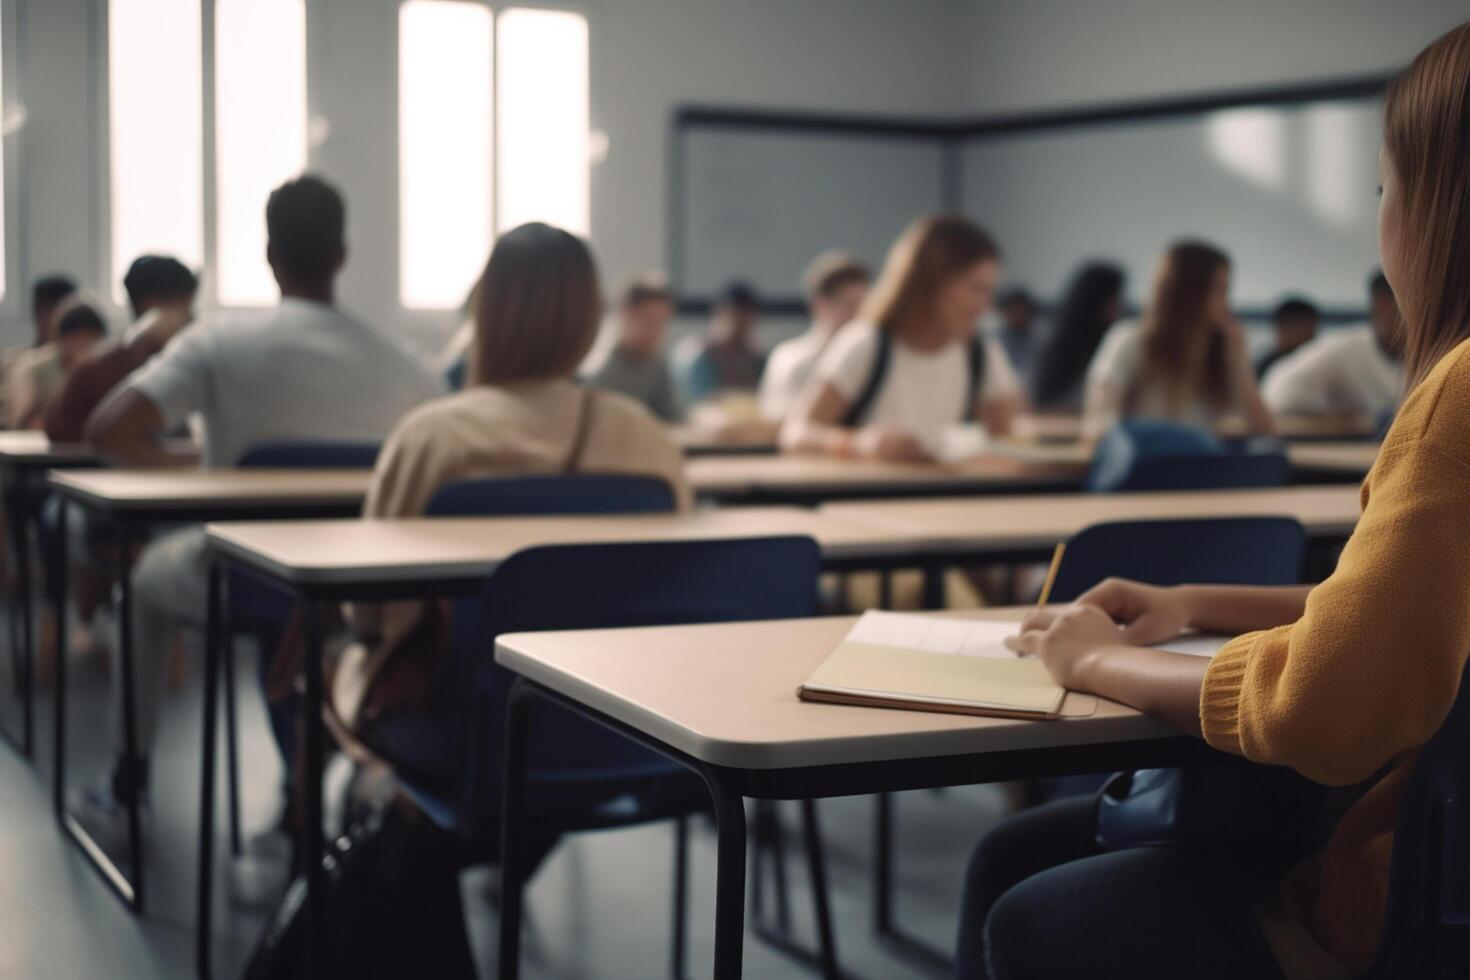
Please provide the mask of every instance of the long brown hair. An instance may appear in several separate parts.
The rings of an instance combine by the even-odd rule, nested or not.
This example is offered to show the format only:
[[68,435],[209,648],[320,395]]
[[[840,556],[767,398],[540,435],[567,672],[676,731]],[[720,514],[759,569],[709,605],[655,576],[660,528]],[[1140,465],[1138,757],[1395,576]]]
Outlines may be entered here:
[[1000,250],[995,241],[983,228],[966,218],[953,215],[933,215],[916,220],[907,227],[890,249],[880,276],[866,299],[860,316],[884,329],[897,330],[907,323],[928,314],[939,291],[952,279],[980,261],[999,258]]
[[1411,386],[1418,383],[1444,354],[1470,335],[1470,26],[1468,22],[1446,33],[1420,53],[1388,89],[1385,110],[1384,145],[1401,190],[1402,216],[1398,280],[1392,284],[1403,315],[1404,353]]
[[590,350],[598,329],[602,306],[595,262],[585,242],[569,233],[541,223],[527,223],[510,230],[497,241],[467,304],[475,325],[468,380],[472,384],[502,384],[523,380],[570,377]]
[[1230,392],[1223,338],[1208,320],[1207,303],[1219,270],[1230,265],[1229,257],[1217,247],[1201,241],[1182,241],[1174,243],[1163,256],[1156,275],[1151,299],[1143,314],[1141,326],[1142,357],[1138,376],[1127,398],[1135,403],[1144,389],[1162,389],[1166,403],[1172,410],[1182,411],[1197,391],[1217,410],[1228,407]]

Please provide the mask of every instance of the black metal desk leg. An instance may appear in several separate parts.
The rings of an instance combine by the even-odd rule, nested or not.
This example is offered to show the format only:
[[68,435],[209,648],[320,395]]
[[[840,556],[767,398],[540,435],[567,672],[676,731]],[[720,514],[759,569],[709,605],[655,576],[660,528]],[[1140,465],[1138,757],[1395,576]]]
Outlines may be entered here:
[[[130,543],[126,535],[119,533],[118,579],[120,584],[119,637],[124,747],[123,768],[133,785],[127,801],[129,845],[133,892],[133,905],[140,914],[144,908],[144,847],[140,814],[141,794],[136,778],[140,770],[137,738],[136,691],[132,622],[132,599]],[[58,625],[67,618],[62,614],[58,618],[57,638],[59,646],[65,633]],[[59,604],[65,596],[58,596]]]
[[804,840],[807,853],[815,906],[815,913],[823,975],[830,980],[836,980],[842,976],[838,963],[834,931],[832,926],[823,850],[815,801],[805,798],[801,803]]
[[203,703],[203,734],[201,742],[201,776],[199,858],[196,921],[196,972],[200,980],[211,978],[212,898],[216,741],[216,709],[218,697],[219,650],[221,627],[221,571],[217,563],[211,562],[209,573],[205,636],[205,661]]
[[323,704],[322,653],[323,638],[316,604],[309,600],[302,603],[305,646],[305,696],[303,705],[304,769],[302,776],[302,855],[307,885],[305,932],[305,978],[322,974],[327,906],[323,868],[323,773],[324,739],[322,718]]
[[519,975],[524,879],[522,855],[525,847],[525,825],[528,728],[531,693],[524,680],[518,679],[513,682],[506,702],[505,737],[502,780],[502,807],[500,856],[501,890],[497,979],[516,980]]
[[30,540],[31,519],[34,509],[28,489],[23,483],[24,477],[16,473],[16,484],[9,496],[7,507],[16,563],[14,604],[19,617],[20,643],[18,654],[20,693],[22,704],[22,732],[20,746],[23,756],[32,757],[34,747],[33,710],[35,691],[36,655],[32,587]]
[[701,768],[700,773],[712,795],[718,831],[714,978],[718,980],[732,980],[741,976],[743,957],[746,856],[746,817],[743,797],[726,785],[719,773],[708,768]]
[[[57,646],[54,680],[54,711],[53,804],[56,817],[65,824],[66,698],[68,670],[68,659],[66,655],[66,617],[59,617],[54,641]],[[68,569],[65,562],[67,530],[67,504],[64,498],[60,501],[58,528],[54,537],[53,576],[51,592],[54,601],[63,609],[67,600]]]

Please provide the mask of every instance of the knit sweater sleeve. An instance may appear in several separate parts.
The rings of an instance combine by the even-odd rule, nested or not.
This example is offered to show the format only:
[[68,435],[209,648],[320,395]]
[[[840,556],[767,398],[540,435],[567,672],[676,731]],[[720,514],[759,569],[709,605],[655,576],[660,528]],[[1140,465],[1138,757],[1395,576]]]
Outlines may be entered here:
[[1260,762],[1290,766],[1310,778],[1327,784],[1349,784],[1367,778],[1399,753],[1427,742],[1453,706],[1470,643],[1470,552],[1465,536],[1470,524],[1470,465],[1432,440],[1408,430],[1399,440],[1391,436],[1369,478],[1362,517],[1332,576],[1310,592],[1303,617],[1294,624],[1238,637],[1217,654],[1207,671],[1201,694],[1200,717],[1209,744]]

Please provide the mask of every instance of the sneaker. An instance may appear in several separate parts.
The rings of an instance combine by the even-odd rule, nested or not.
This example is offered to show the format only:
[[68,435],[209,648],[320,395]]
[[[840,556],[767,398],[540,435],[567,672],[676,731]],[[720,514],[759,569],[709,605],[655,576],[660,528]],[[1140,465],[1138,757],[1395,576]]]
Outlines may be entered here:
[[[114,794],[112,778],[108,777],[89,787],[69,793],[68,811],[109,856],[120,862],[129,860],[128,805]],[[147,790],[143,788],[139,800],[139,812],[145,836],[151,811]]]

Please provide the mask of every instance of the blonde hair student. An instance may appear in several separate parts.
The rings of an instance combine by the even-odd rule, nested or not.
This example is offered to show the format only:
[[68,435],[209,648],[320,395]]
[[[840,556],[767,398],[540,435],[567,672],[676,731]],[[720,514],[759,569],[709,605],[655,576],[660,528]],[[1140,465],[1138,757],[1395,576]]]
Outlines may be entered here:
[[[1011,645],[1042,660],[1056,681],[1155,713],[1224,752],[1291,769],[1318,783],[1358,788],[1323,849],[1271,859],[1227,843],[1192,851],[1157,849],[1099,853],[1087,830],[1095,816],[1089,802],[1062,801],[1010,819],[983,840],[971,864],[961,936],[962,976],[1069,977],[1078,962],[1097,975],[1314,978],[1359,975],[1373,963],[1383,925],[1398,801],[1418,750],[1436,733],[1453,706],[1470,650],[1470,551],[1462,534],[1470,516],[1470,230],[1470,23],[1442,35],[1388,89],[1380,167],[1379,245],[1385,273],[1401,303],[1410,389],[1362,490],[1362,516],[1331,577],[1312,588],[1200,587],[1155,588],[1125,581],[1106,581],[1059,615],[1034,614]],[[1236,635],[1210,660],[1147,648],[1186,629]]]
[[986,231],[962,216],[940,215],[921,218],[910,225],[893,245],[881,273],[854,322],[832,339],[782,432],[782,446],[791,451],[899,460],[926,460],[937,454],[947,427],[980,419],[992,434],[1005,434],[1021,398],[1021,388],[1001,346],[980,336],[976,323],[991,305],[1001,268],[999,247]]
[[1150,301],[1138,322],[1113,326],[1103,341],[1088,371],[1085,401],[1086,433],[1095,438],[1121,419],[1138,417],[1179,422],[1212,429],[1223,416],[1242,415],[1251,434],[1269,434],[1275,426],[1259,393],[1243,327],[1234,319],[1229,306],[1231,263],[1225,252],[1207,242],[1188,240],[1174,243],[1160,261]]

